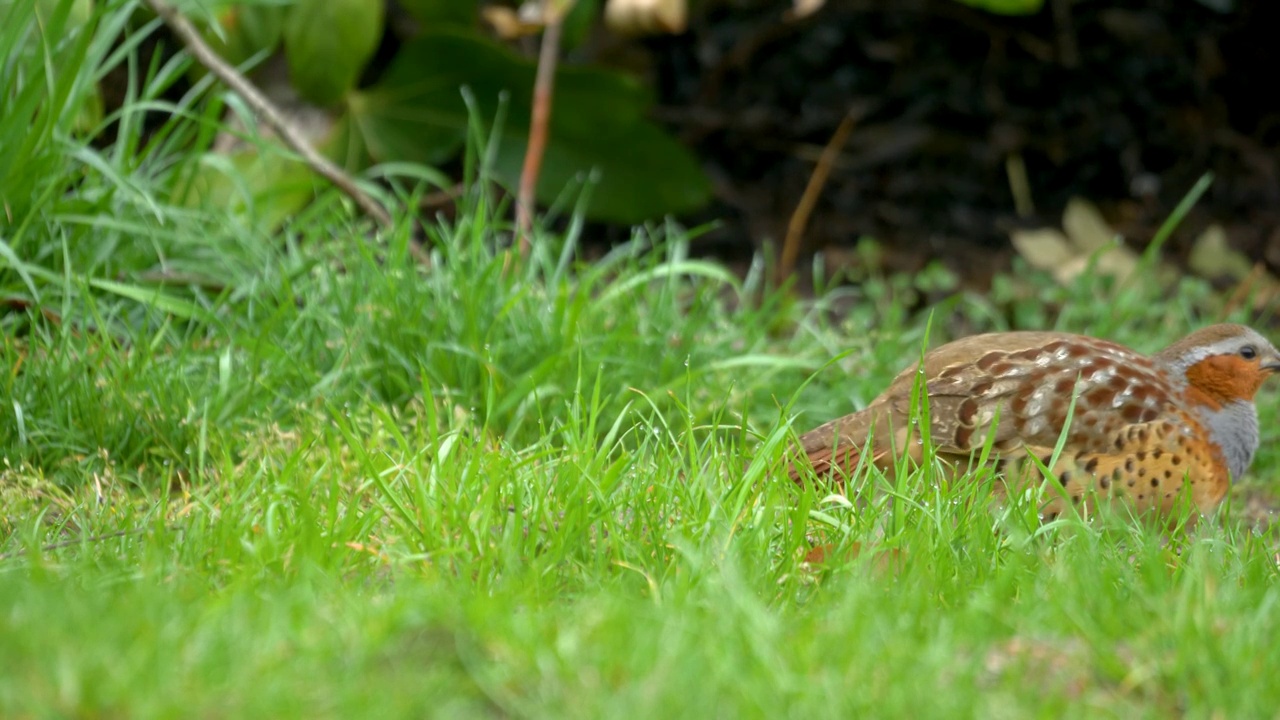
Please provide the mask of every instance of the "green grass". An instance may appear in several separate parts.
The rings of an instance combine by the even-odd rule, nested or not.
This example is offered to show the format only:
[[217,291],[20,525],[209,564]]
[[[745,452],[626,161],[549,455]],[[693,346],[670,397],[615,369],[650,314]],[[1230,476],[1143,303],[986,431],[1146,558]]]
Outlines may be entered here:
[[[160,101],[162,89],[186,68],[108,52],[109,42],[54,47],[90,57],[51,74],[12,25],[0,23],[9,68],[25,67],[0,103],[39,95],[60,112],[0,126],[0,147],[27,153],[1,168],[41,167],[0,177],[11,218],[0,232],[0,601],[0,717],[1061,717],[1273,717],[1280,702],[1278,531],[1257,528],[1241,510],[1248,499],[1274,508],[1276,392],[1263,393],[1264,449],[1227,510],[1186,537],[1168,537],[1121,516],[1036,524],[1033,497],[994,509],[980,481],[939,487],[924,469],[859,509],[835,494],[792,486],[778,473],[788,434],[862,406],[930,341],[989,328],[1056,327],[1105,335],[1151,351],[1217,313],[1222,300],[1194,279],[1167,287],[1149,277],[1118,288],[1098,279],[1063,288],[1034,273],[1001,278],[991,297],[955,294],[925,314],[911,312],[927,278],[872,278],[804,302],[688,255],[695,238],[675,227],[653,228],[594,264],[576,261],[577,231],[543,237],[527,265],[506,265],[507,211],[479,189],[462,200],[455,221],[422,220],[435,263],[424,269],[408,257],[408,225],[377,239],[328,192],[274,234],[268,208],[191,203],[186,184],[208,144],[213,120],[199,88],[178,102]],[[75,87],[115,61],[133,67],[136,94],[111,121],[137,125],[148,106],[176,113],[149,142],[97,149],[72,130],[86,122]],[[813,568],[802,561],[817,538],[836,545],[831,563]],[[113,4],[99,17],[101,33],[120,26],[127,5]],[[39,135],[34,143],[8,143],[19,130]]]

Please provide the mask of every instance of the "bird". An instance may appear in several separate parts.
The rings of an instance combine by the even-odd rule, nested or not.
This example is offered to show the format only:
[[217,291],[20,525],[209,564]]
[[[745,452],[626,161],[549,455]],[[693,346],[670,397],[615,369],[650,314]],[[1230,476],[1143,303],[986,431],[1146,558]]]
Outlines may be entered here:
[[[939,346],[904,370],[864,409],[823,424],[799,437],[787,474],[798,483],[808,477],[847,480],[862,465],[871,464],[891,476],[904,453],[918,465],[924,458],[924,439],[914,430],[923,414],[912,412],[913,388],[922,388],[926,397],[930,443],[951,474],[958,476],[979,457],[986,442],[998,477],[997,493],[1007,493],[1015,481],[1052,478],[1062,492],[1048,493],[1039,515],[1045,522],[1059,517],[1068,502],[1084,509],[1095,507],[1097,499],[1121,496],[1137,510],[1171,516],[1185,492],[1202,514],[1219,506],[1233,481],[1249,469],[1261,440],[1254,398],[1266,380],[1280,370],[1280,351],[1250,326],[1223,323],[1203,327],[1150,356],[1109,340],[1065,332],[1017,331],[973,335]],[[1061,453],[1053,459],[1061,437]]]

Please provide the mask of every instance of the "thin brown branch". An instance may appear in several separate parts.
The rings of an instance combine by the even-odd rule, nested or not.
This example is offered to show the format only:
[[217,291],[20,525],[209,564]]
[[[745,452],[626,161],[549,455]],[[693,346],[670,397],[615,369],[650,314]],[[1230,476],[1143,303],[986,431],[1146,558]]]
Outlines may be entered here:
[[[299,130],[246,78],[211,49],[191,22],[175,8],[163,0],[145,0],[148,4],[182,42],[191,55],[248,104],[288,147],[298,154],[311,169],[349,197],[365,215],[372,219],[383,229],[390,229],[394,223],[392,216],[379,202],[360,189],[354,179],[334,163],[314,149]],[[419,261],[425,261],[428,255],[415,244],[410,246]]]
[[520,255],[527,256],[529,249],[536,188],[549,131],[555,73],[558,59],[562,22],[564,13],[552,7],[554,0],[545,0],[544,11],[545,25],[542,37],[533,92],[529,139],[522,169],[517,196],[517,236]]
[[463,194],[465,190],[465,186],[461,184],[456,184],[451,187],[424,195],[418,202],[418,208],[425,210],[434,210],[455,203]]
[[799,254],[800,247],[809,219],[835,162],[847,141],[855,123],[855,112],[849,111],[843,118],[819,157],[818,161],[798,204],[790,219],[781,254],[778,270],[777,279],[779,284],[793,273]]
[[[82,544],[87,544],[141,533],[145,530],[141,528],[135,528],[97,535],[85,536],[41,546],[40,551],[44,552]],[[27,551],[15,551],[7,553],[0,554],[0,561],[10,560],[25,555]]]

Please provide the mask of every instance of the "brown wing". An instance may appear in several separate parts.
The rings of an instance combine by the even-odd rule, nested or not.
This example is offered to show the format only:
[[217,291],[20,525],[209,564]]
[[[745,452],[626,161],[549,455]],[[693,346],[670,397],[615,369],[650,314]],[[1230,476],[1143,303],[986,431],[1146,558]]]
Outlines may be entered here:
[[[1107,452],[1122,425],[1150,421],[1175,400],[1166,380],[1146,357],[1114,343],[1066,333],[1019,332],[972,336],[940,347],[924,357],[932,443],[944,454],[965,455],[982,446],[990,432],[994,434],[994,449],[1002,453],[1024,445],[1052,447],[1057,443],[1072,405],[1073,392],[1077,394],[1068,441],[1082,452]],[[838,468],[850,473],[871,436],[872,461],[883,467],[891,451],[917,447],[908,437],[912,390],[918,365],[903,371],[867,409],[828,423],[800,437],[800,450],[821,475]],[[792,467],[791,477],[798,478],[799,468]]]
[[[848,474],[856,468],[870,438],[877,434],[875,425],[880,424],[883,431],[889,419],[885,413],[892,409],[884,403],[876,403],[862,411],[835,419],[806,433],[799,438],[799,454],[805,459],[792,461],[789,471],[790,478],[796,481],[800,480],[802,462],[807,462],[819,476],[829,475],[838,469]],[[884,452],[873,448],[872,462],[881,462]]]

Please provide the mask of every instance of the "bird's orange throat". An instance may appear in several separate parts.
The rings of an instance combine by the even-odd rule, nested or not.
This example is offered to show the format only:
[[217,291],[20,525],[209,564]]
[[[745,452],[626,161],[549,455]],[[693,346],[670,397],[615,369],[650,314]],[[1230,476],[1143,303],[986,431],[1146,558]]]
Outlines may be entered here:
[[1229,403],[1242,400],[1251,402],[1270,372],[1262,369],[1256,364],[1234,355],[1218,355],[1204,359],[1188,368],[1186,372],[1188,399],[1197,404],[1204,405],[1216,410]]

